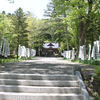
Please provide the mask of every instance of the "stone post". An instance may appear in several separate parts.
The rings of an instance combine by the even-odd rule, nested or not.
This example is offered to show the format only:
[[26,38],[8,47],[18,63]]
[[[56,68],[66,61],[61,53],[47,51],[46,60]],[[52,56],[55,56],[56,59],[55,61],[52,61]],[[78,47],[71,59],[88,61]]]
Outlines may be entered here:
[[8,44],[8,51],[7,55],[10,56],[10,51],[9,42]]
[[84,55],[84,60],[86,60],[86,50],[85,45],[83,45],[83,49]]
[[99,37],[99,49],[100,47],[100,35]]
[[21,56],[21,46],[19,44],[18,51],[18,56],[22,57]]
[[7,45],[6,43],[5,48],[4,57],[8,57],[8,54]]
[[74,48],[72,48],[72,60],[76,59],[75,58],[74,52]]
[[5,38],[1,37],[1,43],[0,50],[0,54],[2,54],[3,43],[4,39]]
[[90,55],[91,49],[91,45],[89,45],[89,49],[88,56],[88,60],[90,60]]
[[3,48],[2,56],[4,56],[5,50],[6,43],[6,39],[4,39],[4,43]]
[[96,57],[98,61],[99,59],[99,41],[96,41]]

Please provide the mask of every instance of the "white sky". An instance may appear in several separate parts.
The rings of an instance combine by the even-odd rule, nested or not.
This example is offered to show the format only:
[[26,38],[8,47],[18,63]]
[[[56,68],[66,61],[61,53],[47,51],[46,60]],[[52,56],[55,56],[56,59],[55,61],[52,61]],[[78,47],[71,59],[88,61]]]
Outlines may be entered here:
[[8,0],[0,0],[0,12],[5,11],[7,13],[14,13],[14,11],[16,11],[20,6],[22,8],[24,12],[30,11],[31,12],[39,19],[42,19],[43,18],[44,10],[45,8],[46,10],[46,7],[50,0],[13,0],[16,1],[12,4],[11,2],[10,4]]

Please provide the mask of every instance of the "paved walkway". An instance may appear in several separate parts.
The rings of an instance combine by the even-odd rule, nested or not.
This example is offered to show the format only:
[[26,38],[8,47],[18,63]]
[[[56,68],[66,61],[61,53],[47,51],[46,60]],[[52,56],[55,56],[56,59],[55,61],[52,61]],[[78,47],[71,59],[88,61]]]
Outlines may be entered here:
[[72,67],[77,66],[81,66],[82,70],[91,70],[93,73],[93,71],[95,67],[93,66],[86,65],[75,63],[70,62],[65,60],[62,59],[64,58],[58,57],[60,58],[48,57],[36,57],[31,60],[21,61],[23,62],[8,63],[2,64],[1,67],[2,70],[0,72],[4,72],[17,73],[26,73],[41,74],[71,74],[72,72]]
[[[31,60],[28,60],[20,62],[10,63],[1,64],[0,67],[0,73],[21,73],[36,74],[72,74],[72,68],[76,66],[80,66],[82,69],[83,70],[90,70],[88,71],[84,71],[85,73],[84,73],[86,76],[86,73],[89,74],[94,73],[94,70],[95,66],[91,66],[83,64],[73,63],[69,61],[67,61],[60,57],[59,58],[49,57],[36,57]],[[95,97],[91,96],[91,99],[91,100],[95,100],[93,98]],[[89,94],[91,95],[91,93]]]

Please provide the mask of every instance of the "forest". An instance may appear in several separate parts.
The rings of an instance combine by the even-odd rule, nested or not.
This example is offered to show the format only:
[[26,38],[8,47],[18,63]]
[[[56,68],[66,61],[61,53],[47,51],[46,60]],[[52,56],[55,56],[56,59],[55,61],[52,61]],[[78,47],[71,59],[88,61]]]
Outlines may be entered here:
[[9,43],[10,47],[11,54],[17,54],[18,48],[18,44],[23,45],[27,48],[32,48],[36,50],[40,49],[39,48],[43,49],[42,48],[43,43],[48,42],[52,42],[59,43],[59,52],[61,52],[65,50],[69,50],[73,48],[75,48],[76,53],[77,51],[76,55],[78,55],[80,46],[84,45],[86,46],[86,50],[88,53],[89,45],[93,46],[94,41],[98,40],[100,35],[100,1],[98,0],[50,0],[49,4],[47,5],[47,9],[45,9],[44,14],[44,19],[37,19],[34,14],[29,11],[28,12],[24,12],[24,9],[20,8],[16,9],[16,11],[12,14],[8,13],[7,15],[5,11],[2,11],[0,14],[0,38],[2,37],[6,38]]

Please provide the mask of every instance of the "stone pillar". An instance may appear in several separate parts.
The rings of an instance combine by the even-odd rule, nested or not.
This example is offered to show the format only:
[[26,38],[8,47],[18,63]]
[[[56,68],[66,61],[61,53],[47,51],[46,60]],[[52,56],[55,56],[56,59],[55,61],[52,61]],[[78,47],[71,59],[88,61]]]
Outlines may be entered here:
[[66,57],[66,51],[64,51],[64,57]]
[[74,52],[74,48],[72,48],[72,60],[76,59],[75,58]]
[[96,41],[94,41],[94,55],[93,59],[95,59],[96,53]]
[[84,60],[86,60],[86,50],[85,45],[83,45],[83,49],[84,55]]
[[22,45],[20,48],[20,57],[22,57]]
[[5,50],[6,43],[6,39],[4,39],[4,43],[3,48],[2,56],[4,56]]
[[24,55],[26,58],[26,46],[24,49]]
[[100,35],[99,37],[99,49],[100,47]]
[[30,57],[30,50],[31,49],[27,48],[27,54],[28,52],[27,56]]
[[8,57],[8,53],[7,46],[6,44],[5,47],[4,57]]
[[66,57],[68,60],[68,51],[66,51]]
[[82,48],[84,47],[80,46],[79,51],[79,58],[83,59],[82,58]]
[[19,44],[18,51],[18,56],[22,57],[21,56],[21,46]]
[[84,60],[84,49],[82,45],[81,50],[81,60]]
[[91,56],[93,59],[94,55],[94,47],[93,45]]
[[94,41],[94,45],[92,51],[91,57],[94,59],[95,59],[95,53],[96,45],[96,41]]
[[91,45],[89,45],[89,49],[88,56],[88,60],[90,60],[90,55],[91,49]]
[[65,57],[66,59],[67,52],[66,50],[65,53]]
[[71,56],[71,51],[70,49],[68,55],[69,53],[69,57],[68,57],[70,60]]
[[7,52],[8,56],[10,56],[10,51],[9,42],[8,44],[8,54]]
[[4,39],[5,38],[1,37],[1,41],[0,52],[0,56],[2,53],[2,51]]
[[99,59],[99,41],[96,41],[96,57],[98,61]]

